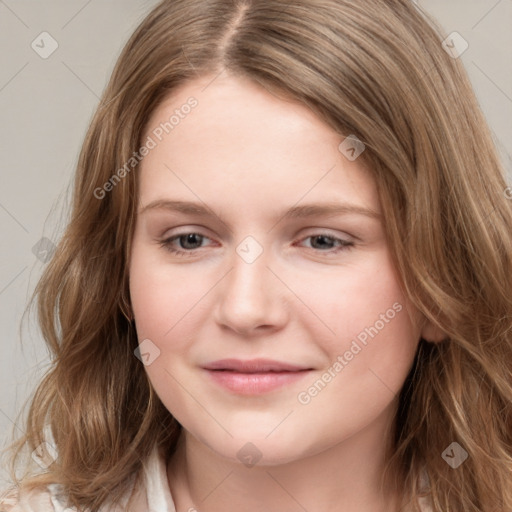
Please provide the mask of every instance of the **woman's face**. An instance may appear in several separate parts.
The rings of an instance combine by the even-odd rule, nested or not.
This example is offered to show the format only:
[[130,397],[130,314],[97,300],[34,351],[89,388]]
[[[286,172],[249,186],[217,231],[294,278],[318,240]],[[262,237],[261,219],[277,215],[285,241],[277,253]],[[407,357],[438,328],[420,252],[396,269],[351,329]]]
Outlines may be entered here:
[[183,85],[153,113],[144,138],[146,148],[140,171],[140,201],[130,263],[130,289],[141,353],[149,379],[163,403],[189,433],[220,455],[235,460],[277,464],[319,453],[375,424],[384,425],[394,416],[399,392],[411,366],[420,334],[410,320],[416,313],[401,291],[384,233],[376,184],[358,156],[344,139],[301,104],[281,100],[251,82],[222,75],[212,81],[212,76]]

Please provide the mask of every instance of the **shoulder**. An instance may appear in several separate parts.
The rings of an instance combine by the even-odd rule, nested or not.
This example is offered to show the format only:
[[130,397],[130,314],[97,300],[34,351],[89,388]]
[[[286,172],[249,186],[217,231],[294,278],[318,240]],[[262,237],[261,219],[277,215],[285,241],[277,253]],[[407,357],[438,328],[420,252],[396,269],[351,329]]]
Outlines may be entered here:
[[11,487],[0,494],[0,512],[76,512],[76,508],[66,508],[61,502],[58,497],[58,485],[49,485],[45,488],[36,490],[21,490],[16,487]]

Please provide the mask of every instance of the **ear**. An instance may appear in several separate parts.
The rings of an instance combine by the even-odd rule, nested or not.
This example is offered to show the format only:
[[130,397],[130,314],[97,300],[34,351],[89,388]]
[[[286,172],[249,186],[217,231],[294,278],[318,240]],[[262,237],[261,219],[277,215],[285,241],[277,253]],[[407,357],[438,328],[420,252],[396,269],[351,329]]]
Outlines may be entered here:
[[430,342],[437,343],[441,342],[447,338],[448,338],[448,335],[438,327],[429,321],[427,319],[421,333],[421,337]]

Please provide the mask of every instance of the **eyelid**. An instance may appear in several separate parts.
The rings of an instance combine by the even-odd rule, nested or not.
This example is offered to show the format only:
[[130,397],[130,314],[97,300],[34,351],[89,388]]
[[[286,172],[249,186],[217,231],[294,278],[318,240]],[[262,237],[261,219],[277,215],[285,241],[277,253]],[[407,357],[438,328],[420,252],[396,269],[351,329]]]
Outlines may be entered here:
[[308,249],[316,253],[324,254],[327,256],[335,256],[340,252],[344,250],[352,248],[356,245],[354,241],[330,234],[329,232],[316,231],[310,234],[304,235],[296,242],[302,243],[311,238],[323,237],[328,238],[333,240],[334,244],[338,244],[337,248],[334,248],[323,251],[310,247],[305,247]]
[[[161,242],[171,241],[175,241],[181,237],[191,234],[197,235],[201,237],[206,240],[214,241],[212,237],[208,236],[199,230],[189,230],[191,229],[184,231],[165,236],[160,239]],[[190,250],[186,252],[191,252],[199,249],[194,249],[194,250]]]
[[[344,231],[344,235],[348,238],[342,238],[343,235],[341,235],[334,233],[328,228],[312,227],[314,228],[307,228],[307,233],[303,234],[299,237],[294,237],[295,241],[301,241],[309,237],[324,236],[348,242],[352,242],[355,240],[359,240],[359,238]],[[188,234],[196,234],[208,239],[213,240],[213,238],[205,233],[202,228],[196,229],[192,227],[184,230],[183,231],[161,236],[159,240],[164,240],[175,239]],[[168,229],[164,232],[170,231]]]
[[[327,228],[318,226],[314,226],[300,230],[310,234],[302,234],[300,240],[309,236],[318,236],[322,235],[334,238],[340,238],[345,235],[348,239],[347,241],[360,241],[360,238],[346,231],[342,231],[341,236],[339,231],[332,228]],[[205,238],[214,239],[208,233],[213,233],[209,229],[202,226],[195,227],[194,225],[189,225],[187,226],[183,226],[183,231],[173,232],[174,229],[180,229],[180,227],[173,228],[164,230],[164,231],[160,239],[167,239],[182,236],[188,234],[198,234]],[[297,241],[299,236],[292,237]],[[172,234],[167,235],[168,232]]]
[[[316,253],[323,254],[328,257],[336,256],[341,252],[351,249],[357,244],[351,239],[346,239],[331,233],[327,229],[317,228],[309,228],[313,231],[309,234],[304,234],[292,243],[294,244],[303,242],[307,239],[321,237],[332,239],[335,244],[338,244],[336,248],[332,248],[325,250],[321,250],[309,247],[304,248]],[[184,231],[176,233],[158,240],[159,245],[172,254],[179,256],[188,256],[193,257],[206,246],[188,250],[179,248],[175,249],[170,245],[180,238],[187,235],[192,234],[198,235],[203,239],[213,240],[212,238],[202,233],[201,230],[194,230],[190,228]]]
[[351,241],[358,240],[357,237],[345,231],[341,231],[330,228],[316,227],[311,227],[304,230],[306,234],[302,234],[301,237],[304,238],[310,236],[318,236],[322,235],[334,238],[342,239],[343,235],[348,239],[345,241]]

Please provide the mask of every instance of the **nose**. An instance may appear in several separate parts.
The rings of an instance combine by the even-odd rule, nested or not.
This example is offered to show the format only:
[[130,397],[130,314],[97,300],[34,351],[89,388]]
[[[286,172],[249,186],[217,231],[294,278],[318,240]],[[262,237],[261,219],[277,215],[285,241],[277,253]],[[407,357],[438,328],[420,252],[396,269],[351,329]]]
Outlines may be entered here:
[[217,304],[215,317],[218,324],[246,337],[254,336],[279,330],[285,325],[288,319],[288,305],[287,289],[281,280],[277,278],[272,268],[272,263],[265,250],[254,262],[247,262],[239,254],[234,251],[231,262],[231,269],[217,288]]

